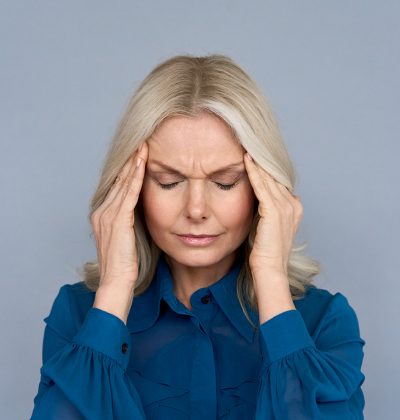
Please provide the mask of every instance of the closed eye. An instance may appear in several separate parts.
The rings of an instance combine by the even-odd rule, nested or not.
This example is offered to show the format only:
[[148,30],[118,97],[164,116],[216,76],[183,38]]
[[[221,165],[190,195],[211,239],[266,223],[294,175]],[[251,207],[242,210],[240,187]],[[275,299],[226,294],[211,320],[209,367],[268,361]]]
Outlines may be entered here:
[[[235,187],[238,183],[238,181],[233,184],[223,184],[215,182],[215,183],[217,186],[219,188],[223,190],[229,190]],[[180,183],[178,182],[177,182],[166,184],[162,184],[157,181],[157,184],[163,189],[169,190],[175,188],[176,185]]]

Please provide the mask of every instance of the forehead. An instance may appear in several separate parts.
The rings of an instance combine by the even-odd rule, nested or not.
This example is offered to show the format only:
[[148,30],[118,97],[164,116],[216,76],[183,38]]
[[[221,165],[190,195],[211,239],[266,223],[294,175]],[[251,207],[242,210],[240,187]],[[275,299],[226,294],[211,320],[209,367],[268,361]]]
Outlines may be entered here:
[[230,127],[220,118],[215,115],[208,112],[203,112],[195,117],[190,117],[178,115],[168,118],[159,126],[148,140],[149,150],[149,156],[154,155],[158,158],[167,156],[176,157],[177,154],[186,156],[186,158],[203,158],[206,156],[212,157],[214,155],[236,158],[242,154],[244,149],[235,137]]

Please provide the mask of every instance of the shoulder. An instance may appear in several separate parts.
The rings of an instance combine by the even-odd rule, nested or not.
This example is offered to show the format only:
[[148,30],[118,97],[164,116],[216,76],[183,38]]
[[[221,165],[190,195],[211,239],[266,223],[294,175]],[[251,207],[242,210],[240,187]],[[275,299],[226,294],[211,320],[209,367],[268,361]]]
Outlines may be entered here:
[[343,293],[339,292],[334,293],[326,289],[318,287],[314,285],[309,285],[306,290],[303,298],[299,299],[298,302],[299,309],[305,311],[310,310],[312,306],[318,310],[326,310],[329,306],[342,307],[351,307],[348,299]]
[[80,281],[75,283],[62,285],[59,290],[53,302],[49,315],[43,319],[44,322],[66,338],[71,338],[80,328],[89,310],[93,305],[95,294],[86,287],[83,281]]
[[348,327],[359,333],[359,327],[356,313],[352,305],[347,297],[343,293],[339,292],[334,293],[326,289],[311,285],[306,290],[304,297],[295,302],[295,305],[301,314],[305,322],[311,330],[318,328],[322,328],[325,324],[339,323]]

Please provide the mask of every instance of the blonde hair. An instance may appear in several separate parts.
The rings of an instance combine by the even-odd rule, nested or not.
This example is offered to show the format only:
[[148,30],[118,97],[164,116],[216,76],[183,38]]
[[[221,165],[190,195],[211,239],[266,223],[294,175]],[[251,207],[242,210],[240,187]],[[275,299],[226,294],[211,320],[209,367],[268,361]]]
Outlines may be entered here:
[[[221,54],[214,54],[206,56],[195,56],[188,54],[174,56],[158,64],[140,84],[131,98],[115,132],[106,155],[98,185],[90,204],[89,221],[92,214],[104,201],[112,184],[128,158],[156,129],[165,119],[177,115],[193,117],[204,111],[211,112],[224,120],[240,143],[255,159],[258,164],[266,170],[277,180],[293,192],[295,181],[294,169],[284,144],[275,118],[268,104],[255,83],[242,68],[237,65],[231,58]],[[149,235],[143,217],[143,211],[140,198],[135,211],[135,222],[134,227],[139,265],[139,274],[135,285],[134,296],[138,296],[148,288],[155,273],[157,261],[161,251]],[[300,246],[292,248],[288,265],[288,277],[293,300],[303,297],[307,287],[312,281],[312,277],[320,273],[320,263],[302,254],[307,242]],[[244,261],[237,280],[237,295],[243,311],[250,324],[257,328],[249,317],[245,305],[249,304],[251,309],[258,312],[258,307],[248,258],[254,242],[259,215],[256,210],[249,235],[240,248]],[[90,291],[96,291],[99,285],[99,267],[97,261],[88,261],[77,271]],[[256,199],[255,208],[259,205]]]

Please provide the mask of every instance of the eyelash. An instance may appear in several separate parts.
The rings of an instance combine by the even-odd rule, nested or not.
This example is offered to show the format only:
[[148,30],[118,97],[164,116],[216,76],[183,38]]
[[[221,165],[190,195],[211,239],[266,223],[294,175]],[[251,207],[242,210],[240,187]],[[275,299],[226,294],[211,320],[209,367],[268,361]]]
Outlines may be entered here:
[[[238,183],[238,180],[236,183],[232,184],[225,184],[215,183],[218,187],[219,188],[223,190],[230,190],[235,187]],[[162,184],[158,182],[157,182],[159,186],[163,189],[168,190],[173,189],[179,182],[172,183],[168,184]]]

